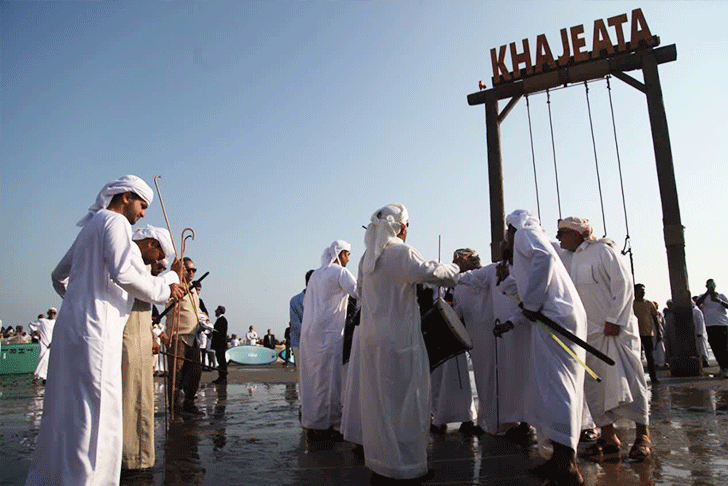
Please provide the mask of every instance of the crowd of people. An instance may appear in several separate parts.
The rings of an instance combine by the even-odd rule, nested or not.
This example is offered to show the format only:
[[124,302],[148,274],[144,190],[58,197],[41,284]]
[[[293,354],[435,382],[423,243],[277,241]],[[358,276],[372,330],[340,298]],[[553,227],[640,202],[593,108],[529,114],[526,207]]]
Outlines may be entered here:
[[[358,280],[346,268],[351,256],[351,244],[337,239],[324,252],[320,267],[306,274],[306,288],[290,300],[292,348],[300,369],[301,424],[310,440],[347,440],[363,457],[375,484],[418,484],[433,473],[427,466],[427,433],[444,433],[448,423],[460,423],[460,431],[467,434],[500,433],[525,445],[538,438],[551,457],[533,471],[548,484],[583,484],[575,457],[580,439],[597,438],[581,451],[596,461],[619,455],[622,446],[615,430],[615,421],[624,418],[635,423],[635,437],[627,455],[641,461],[652,454],[649,420],[648,386],[659,384],[656,367],[668,367],[676,337],[675,317],[669,306],[660,314],[655,303],[645,299],[645,285],[634,285],[630,271],[611,240],[595,238],[589,220],[573,216],[558,221],[556,240],[550,239],[533,213],[521,209],[509,215],[502,261],[482,266],[477,251],[466,248],[455,251],[452,265],[425,260],[406,242],[409,216],[403,205],[388,205],[374,212],[365,234],[365,251],[359,262]],[[478,407],[474,402],[465,354],[457,354],[431,371],[421,329],[421,317],[438,296],[451,303],[474,342],[469,353],[475,380]],[[706,293],[696,297],[693,317],[699,358],[706,360],[708,340],[724,377],[728,342],[727,299],[716,291],[714,281],[708,280]],[[351,299],[356,299],[356,318],[347,312]],[[642,352],[647,360],[649,382],[643,366]]]
[[[338,239],[323,251],[320,267],[305,274],[306,288],[290,300],[290,320],[285,342],[299,369],[300,420],[309,440],[349,440],[372,473],[372,484],[417,484],[432,475],[427,463],[428,433],[442,433],[449,423],[459,422],[463,434],[504,433],[513,440],[528,443],[537,437],[551,457],[533,471],[548,484],[584,484],[575,459],[582,432],[596,428],[598,439],[583,452],[596,460],[621,451],[614,425],[619,418],[635,422],[635,438],[628,457],[642,460],[653,453],[649,427],[648,385],[640,355],[644,349],[651,385],[658,384],[655,368],[669,362],[677,335],[670,303],[662,315],[633,278],[611,240],[595,238],[589,220],[573,216],[559,221],[555,241],[550,239],[533,213],[519,209],[508,216],[501,261],[483,266],[475,249],[457,249],[450,264],[427,260],[407,242],[410,215],[402,204],[389,204],[375,211],[366,227],[364,252],[359,261],[357,278],[348,270],[352,244]],[[30,334],[14,329],[11,338],[38,339],[41,350],[35,378],[47,384],[36,448],[26,484],[118,484],[122,470],[148,470],[154,466],[154,372],[167,374],[167,405],[171,422],[201,413],[194,403],[204,362],[218,371],[217,385],[227,382],[226,348],[242,343],[274,348],[278,342],[269,328],[261,340],[251,325],[243,340],[229,335],[224,306],[217,306],[213,325],[203,301],[195,263],[190,257],[178,258],[168,230],[155,226],[131,230],[153,200],[153,190],[138,177],[126,176],[106,184],[80,223],[80,233],[52,273],[53,286],[64,301],[59,312],[52,308],[32,324]],[[432,370],[422,331],[422,315],[451,304],[473,339],[470,354],[479,406],[475,407],[463,348]],[[704,294],[696,297],[693,313],[698,354],[707,359],[707,338],[724,377],[728,377],[728,300],[709,279]]]

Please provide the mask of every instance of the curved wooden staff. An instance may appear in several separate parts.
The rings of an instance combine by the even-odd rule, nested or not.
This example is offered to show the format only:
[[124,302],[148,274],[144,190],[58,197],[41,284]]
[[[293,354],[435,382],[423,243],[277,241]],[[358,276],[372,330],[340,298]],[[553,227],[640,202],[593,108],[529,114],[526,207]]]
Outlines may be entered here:
[[[177,324],[177,334],[171,332],[173,340],[169,341],[174,345],[172,350],[174,362],[173,363],[171,381],[171,393],[166,393],[167,397],[168,405],[170,412],[171,420],[174,420],[174,399],[176,378],[177,346],[178,342],[177,341],[179,326]],[[157,181],[157,179],[161,178],[161,175],[155,175],[153,179],[156,188],[163,214],[169,233],[176,259],[180,259],[172,234],[170,223],[166,211],[162,196]],[[165,374],[165,392],[167,392],[167,377]]]
[[[196,239],[195,238],[195,231],[191,228],[187,227],[183,229],[182,234],[182,246],[181,244],[182,252],[182,256],[184,256],[186,248],[186,239],[191,237],[192,240]],[[184,235],[188,230],[191,234]]]

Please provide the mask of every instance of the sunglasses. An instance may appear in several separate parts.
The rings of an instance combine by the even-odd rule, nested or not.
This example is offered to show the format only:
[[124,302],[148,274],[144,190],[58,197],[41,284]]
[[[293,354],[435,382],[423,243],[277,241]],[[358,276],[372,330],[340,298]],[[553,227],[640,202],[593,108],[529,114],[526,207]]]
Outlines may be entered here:
[[198,270],[195,268],[187,268],[186,271],[192,273],[194,273]]

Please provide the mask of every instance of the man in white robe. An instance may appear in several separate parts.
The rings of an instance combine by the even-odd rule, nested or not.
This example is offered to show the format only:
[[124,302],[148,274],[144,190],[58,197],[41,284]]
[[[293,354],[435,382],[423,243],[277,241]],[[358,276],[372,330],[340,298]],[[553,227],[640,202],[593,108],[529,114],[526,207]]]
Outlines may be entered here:
[[[131,224],[136,223],[152,200],[154,194],[147,184],[136,176],[125,176],[104,186],[88,213],[79,223],[82,228],[73,244],[52,273],[53,286],[64,300],[55,325],[41,423],[36,447],[26,485],[118,485],[120,479],[122,444],[121,348],[124,327],[135,297],[162,304],[171,296],[177,300],[184,295],[184,287],[175,284],[176,274],[172,278],[154,277],[147,273],[138,247],[131,240]],[[176,270],[182,265],[176,261],[172,268]]]
[[312,430],[310,437],[319,437],[334,434],[334,430],[340,428],[342,409],[341,397],[342,381],[343,333],[349,296],[356,297],[356,279],[346,267],[349,261],[351,244],[342,240],[335,240],[322,254],[321,267],[314,271],[309,280],[304,297],[304,309],[300,345],[300,360],[298,364],[300,372],[299,390],[301,403],[301,423],[304,428]]
[[[289,306],[290,346],[291,352],[294,358],[294,367],[296,367],[296,373],[298,378],[299,373],[297,361],[299,361],[301,329],[304,311],[303,305],[306,289],[305,287],[303,291],[293,296],[290,300]],[[305,275],[305,283],[307,287],[310,277],[314,271],[312,268]]]
[[47,311],[47,318],[39,318],[35,323],[31,323],[30,331],[37,334],[39,343],[39,353],[38,362],[34,373],[35,377],[33,381],[34,384],[41,380],[44,384],[47,377],[48,365],[50,354],[50,347],[52,342],[53,330],[55,325],[57,310],[53,307]]
[[[152,305],[136,298],[124,329],[122,350],[123,443],[122,462],[122,470],[137,470],[153,468],[155,463],[154,427],[154,383],[153,372],[155,357],[153,353],[154,345],[152,330]],[[165,270],[164,258],[174,256],[172,241],[168,230],[149,225],[134,232],[132,239],[139,248],[144,262],[151,270],[153,277],[160,274]]]
[[641,359],[641,345],[636,317],[633,312],[634,285],[627,265],[614,248],[614,242],[607,239],[598,240],[593,235],[592,226],[586,218],[569,217],[559,221],[557,235],[561,248],[572,254],[567,269],[578,292],[587,314],[587,342],[614,360],[616,364],[612,367],[589,353],[586,358],[586,363],[601,379],[601,383],[588,377],[585,382],[585,392],[588,406],[595,424],[601,428],[601,438],[589,450],[590,455],[604,454],[618,454],[621,443],[615,432],[614,424],[620,417],[636,422],[635,441],[629,456],[634,459],[642,459],[650,455],[652,448],[648,426],[649,422],[649,411],[647,386]]
[[[559,484],[581,484],[583,480],[576,463],[576,454],[582,423],[584,370],[553,338],[550,330],[537,322],[539,313],[556,322],[582,340],[586,338],[586,315],[578,294],[561,260],[543,231],[536,216],[525,210],[516,210],[507,217],[506,244],[512,251],[514,277],[523,309],[513,317],[520,319],[523,315],[531,322],[525,322],[532,327],[530,349],[526,351],[531,355],[531,381],[525,393],[526,421],[536,427],[540,438],[550,440],[553,445],[553,455],[547,463],[537,468],[536,474]],[[561,338],[583,362],[585,356],[585,350]],[[514,326],[512,321],[497,326],[495,331],[498,335]]]
[[[445,433],[448,423],[457,422],[461,423],[460,431],[467,434],[475,433],[473,422],[476,416],[466,353],[461,353],[444,362],[431,372],[432,413],[433,417],[431,431],[438,433]],[[469,249],[459,249],[454,252],[453,263],[458,265],[460,272],[481,268],[480,259],[476,251]],[[462,294],[456,286],[453,295],[454,299],[453,308],[462,320],[462,315],[458,308]]]
[[354,451],[358,454],[363,454],[362,442],[361,413],[361,393],[360,368],[361,362],[359,345],[360,335],[359,326],[354,326],[349,361],[343,365],[342,406],[341,432],[345,440],[355,445]]
[[254,331],[254,329],[252,325],[249,327],[249,331],[246,333],[245,340],[245,344],[248,345],[257,345],[258,341],[258,335],[256,331]]
[[429,438],[430,412],[430,378],[429,361],[422,334],[420,314],[416,296],[416,284],[423,283],[445,286],[455,286],[460,269],[456,265],[425,261],[417,250],[406,244],[408,221],[408,212],[402,204],[390,204],[376,211],[372,216],[365,235],[366,251],[359,264],[358,287],[360,291],[361,319],[359,330],[362,431],[366,466],[374,473],[373,482],[389,479],[413,479],[427,475],[427,446]]
[[517,310],[517,301],[503,293],[518,296],[515,282],[501,261],[462,274],[455,290],[456,308],[467,328],[473,343],[471,355],[478,399],[478,409],[477,413],[478,427],[492,434],[511,431],[508,436],[519,442],[530,440],[532,432],[525,420],[524,403],[524,394],[530,370],[530,354],[523,351],[524,343],[531,343],[531,326],[517,324],[513,330],[497,339],[493,333],[496,318],[505,323]]

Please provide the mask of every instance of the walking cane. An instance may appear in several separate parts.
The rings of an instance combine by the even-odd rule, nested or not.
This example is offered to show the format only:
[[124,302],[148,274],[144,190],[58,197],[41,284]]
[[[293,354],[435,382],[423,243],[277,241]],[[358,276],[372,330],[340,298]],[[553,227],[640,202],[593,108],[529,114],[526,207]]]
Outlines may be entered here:
[[[172,332],[173,341],[170,342],[174,344],[173,350],[174,366],[172,367],[171,386],[171,393],[168,393],[167,382],[167,378],[165,375],[165,390],[167,405],[170,409],[170,413],[172,420],[174,417],[174,399],[176,375],[177,336],[178,338],[179,325],[177,325],[176,334]],[[158,195],[163,214],[170,237],[176,259],[179,259],[179,255],[172,234],[171,227],[161,193],[157,181],[162,175],[155,175],[153,179]]]
[[[498,434],[500,429],[499,404],[499,380],[498,357],[498,341],[497,336],[494,340],[495,350],[495,376],[496,398],[496,413],[497,423],[496,434]],[[495,319],[495,326],[500,325],[500,319]]]

